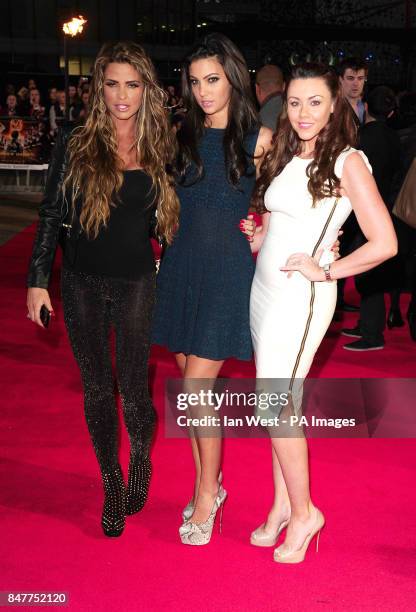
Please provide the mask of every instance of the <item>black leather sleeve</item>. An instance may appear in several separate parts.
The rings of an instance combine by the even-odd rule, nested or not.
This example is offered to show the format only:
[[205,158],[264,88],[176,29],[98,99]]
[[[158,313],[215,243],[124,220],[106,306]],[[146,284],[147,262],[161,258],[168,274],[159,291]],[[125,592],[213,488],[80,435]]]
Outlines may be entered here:
[[27,283],[28,287],[48,288],[62,220],[66,213],[61,189],[66,170],[66,147],[70,132],[69,128],[63,128],[58,134],[50,159],[44,196],[39,208],[39,219],[30,262]]

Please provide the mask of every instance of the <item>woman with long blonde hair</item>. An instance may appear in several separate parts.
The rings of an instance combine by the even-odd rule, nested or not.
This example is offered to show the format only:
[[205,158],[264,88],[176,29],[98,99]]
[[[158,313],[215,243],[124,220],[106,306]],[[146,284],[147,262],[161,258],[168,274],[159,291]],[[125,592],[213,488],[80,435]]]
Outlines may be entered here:
[[[53,310],[47,289],[59,234],[63,235],[62,293],[65,321],[74,354],[79,365],[83,382],[86,420],[102,475],[105,495],[102,524],[106,536],[119,536],[125,527],[125,515],[139,511],[146,501],[151,471],[149,452],[155,421],[155,412],[149,396],[147,378],[150,328],[155,296],[155,268],[150,239],[150,228],[156,216],[158,233],[169,243],[178,222],[179,204],[166,168],[174,148],[165,108],[165,94],[157,83],[154,67],[141,47],[130,41],[103,45],[95,62],[90,92],[89,113],[84,125],[60,134],[49,167],[45,196],[40,208],[40,219],[29,270],[27,307],[29,319],[41,326]],[[131,446],[127,489],[124,482],[118,458],[118,421],[114,391],[109,340],[110,328],[115,330],[117,380]]]

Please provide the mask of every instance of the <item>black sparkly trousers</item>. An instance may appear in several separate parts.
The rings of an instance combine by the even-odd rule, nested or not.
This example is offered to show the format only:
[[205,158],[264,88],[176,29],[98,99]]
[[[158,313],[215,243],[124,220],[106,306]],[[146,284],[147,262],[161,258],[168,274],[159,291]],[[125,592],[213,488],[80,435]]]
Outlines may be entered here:
[[64,268],[62,272],[62,293],[65,322],[74,355],[80,368],[84,391],[85,416],[97,458],[102,472],[110,472],[118,467],[118,420],[111,355],[110,332],[114,328],[115,338],[116,376],[122,403],[123,414],[131,445],[131,463],[138,463],[147,457],[155,425],[156,415],[148,390],[148,361],[150,345],[150,333],[155,297],[155,272],[147,273],[137,280],[117,279],[71,271]]

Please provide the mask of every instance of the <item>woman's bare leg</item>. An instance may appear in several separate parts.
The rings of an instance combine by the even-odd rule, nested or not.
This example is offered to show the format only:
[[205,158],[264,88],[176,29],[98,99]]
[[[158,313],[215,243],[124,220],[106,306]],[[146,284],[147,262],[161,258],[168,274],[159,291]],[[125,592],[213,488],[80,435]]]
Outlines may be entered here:
[[[190,437],[191,445],[195,468],[195,473],[194,490],[192,498],[194,504],[197,497],[199,487],[201,472],[201,464],[199,455],[199,451],[197,443],[196,438],[193,431],[190,431]],[[175,356],[177,364],[181,372],[181,376],[183,377],[185,372],[187,357],[184,353],[176,353]]]
[[[203,437],[196,435],[196,442],[200,464],[200,479],[199,486],[195,500],[195,510],[192,518],[192,522],[197,523],[205,522],[208,518],[214,502],[215,497],[218,491],[218,477],[220,469],[221,455],[221,437],[220,433],[215,437]],[[192,385],[192,379],[210,379],[204,387],[208,386],[212,388],[223,364],[223,361],[216,361],[203,358],[192,355],[188,355],[186,360],[186,364],[184,376],[185,380],[185,384]]]
[[283,474],[276,451],[272,445],[273,480],[274,482],[274,501],[271,509],[270,510],[264,526],[265,531],[271,533],[276,533],[281,523],[288,519],[289,519],[291,513],[289,496]]
[[313,511],[313,506],[310,495],[308,455],[307,441],[304,437],[296,438],[292,437],[286,438],[276,438],[271,440],[281,468],[283,477],[286,484],[291,510],[291,518],[286,533],[284,547],[294,551],[300,549],[314,524],[315,518]]
[[176,362],[181,373],[182,378],[183,376],[185,371],[186,363],[186,355],[182,353],[176,353],[175,356]]

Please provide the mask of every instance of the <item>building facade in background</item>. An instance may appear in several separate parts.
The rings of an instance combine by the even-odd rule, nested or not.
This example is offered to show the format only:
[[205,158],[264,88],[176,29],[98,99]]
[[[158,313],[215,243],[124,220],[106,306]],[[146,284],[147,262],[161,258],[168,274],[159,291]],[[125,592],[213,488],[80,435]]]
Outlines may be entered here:
[[389,83],[396,87],[416,87],[414,68],[416,61],[416,1],[348,0],[261,0],[255,1],[205,0],[2,0],[0,7],[0,65],[2,75],[37,73],[59,75],[63,64],[61,23],[70,17],[81,14],[88,19],[88,25],[80,38],[70,42],[70,74],[75,75],[88,75],[96,52],[102,43],[109,40],[128,39],[136,40],[144,45],[156,63],[162,80],[178,80],[180,61],[189,46],[204,32],[216,30],[225,32],[241,47],[252,70],[266,61],[275,61],[287,69],[291,63],[304,59],[321,59],[335,64],[341,58],[351,54],[365,57],[370,65],[370,79],[374,82]]

